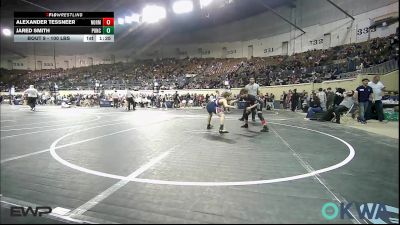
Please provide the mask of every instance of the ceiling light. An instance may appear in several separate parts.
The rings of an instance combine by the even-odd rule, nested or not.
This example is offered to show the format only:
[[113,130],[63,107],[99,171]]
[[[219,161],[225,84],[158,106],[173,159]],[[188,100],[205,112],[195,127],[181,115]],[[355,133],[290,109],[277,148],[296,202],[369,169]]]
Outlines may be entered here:
[[125,22],[124,18],[118,18],[118,24],[123,25]]
[[3,35],[7,36],[11,36],[11,30],[8,28],[3,28],[2,31]]
[[174,12],[177,14],[188,13],[192,11],[193,11],[193,2],[189,0],[181,0],[174,2],[172,7]]
[[206,7],[211,4],[213,0],[200,0],[200,7],[202,8]]
[[155,23],[161,20],[162,19],[166,18],[166,12],[165,8],[155,5],[147,5],[147,6],[143,8],[142,15],[142,21],[144,22],[151,23]]
[[140,22],[140,19],[141,15],[136,13],[133,13],[131,16],[132,21],[138,23]]

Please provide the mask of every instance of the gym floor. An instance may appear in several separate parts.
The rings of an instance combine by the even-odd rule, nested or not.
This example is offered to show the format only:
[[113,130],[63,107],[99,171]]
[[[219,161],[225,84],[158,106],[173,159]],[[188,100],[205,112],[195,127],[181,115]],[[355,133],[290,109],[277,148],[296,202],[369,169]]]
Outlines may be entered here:
[[[31,112],[27,106],[1,105],[1,223],[371,223],[366,219],[360,219],[355,208],[350,208],[350,217],[327,220],[320,212],[325,203],[332,202],[340,207],[339,203],[382,203],[399,209],[399,156],[398,139],[382,136],[353,128],[326,122],[305,121],[300,114],[283,111],[264,111],[264,116],[269,121],[270,133],[260,133],[261,126],[258,120],[247,129],[240,128],[243,122],[238,121],[242,111],[236,110],[227,115],[225,128],[231,133],[220,135],[218,131],[219,118],[213,117],[214,130],[205,130],[207,117],[205,109],[182,109],[174,110],[144,109],[128,112],[123,109],[101,108],[74,108],[64,109],[54,106],[37,106],[37,112]],[[11,206],[50,206],[54,212],[40,216],[15,217],[10,215]]]

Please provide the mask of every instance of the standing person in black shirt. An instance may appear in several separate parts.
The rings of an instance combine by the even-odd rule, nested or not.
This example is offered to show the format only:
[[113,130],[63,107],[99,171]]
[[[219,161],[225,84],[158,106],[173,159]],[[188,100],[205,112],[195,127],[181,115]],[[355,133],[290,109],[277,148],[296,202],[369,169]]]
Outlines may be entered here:
[[297,89],[294,89],[292,96],[291,103],[291,109],[294,113],[298,105],[299,95],[297,92]]
[[287,109],[287,103],[286,105],[287,99],[287,93],[284,91],[283,90],[282,102],[281,102],[283,106],[283,109]]
[[368,112],[367,111],[369,103],[372,99],[372,97],[373,89],[369,86],[368,85],[369,80],[366,78],[365,77],[362,81],[362,85],[357,88],[356,91],[358,99],[359,105],[359,119],[362,125],[367,123],[366,120],[365,116]]
[[208,103],[210,98],[210,95],[207,93],[205,97],[205,103]]
[[157,97],[158,96],[154,95],[154,92],[151,96],[151,107],[155,108],[156,106],[156,101]]
[[162,96],[161,97],[161,103],[162,101],[160,108],[164,108],[164,106],[166,111],[168,107],[167,106],[167,102],[166,104],[167,100],[167,95],[166,94]]
[[334,97],[335,95],[330,87],[329,88],[328,86],[326,95],[327,97],[327,101],[326,105],[328,110],[333,108],[334,102]]
[[339,88],[337,88],[334,98],[334,108],[340,105],[341,101],[342,102],[344,98],[344,94],[343,94],[345,91],[345,89]]

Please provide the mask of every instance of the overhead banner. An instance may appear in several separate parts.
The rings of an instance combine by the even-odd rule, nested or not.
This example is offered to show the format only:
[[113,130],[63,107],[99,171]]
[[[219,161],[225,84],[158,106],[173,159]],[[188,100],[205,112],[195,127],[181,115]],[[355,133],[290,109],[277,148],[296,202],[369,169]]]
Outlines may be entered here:
[[372,28],[371,31],[370,28],[371,24],[371,20],[369,19],[366,20],[362,21],[357,24],[356,29],[356,39],[359,40],[364,39],[368,39],[370,31],[373,32]]

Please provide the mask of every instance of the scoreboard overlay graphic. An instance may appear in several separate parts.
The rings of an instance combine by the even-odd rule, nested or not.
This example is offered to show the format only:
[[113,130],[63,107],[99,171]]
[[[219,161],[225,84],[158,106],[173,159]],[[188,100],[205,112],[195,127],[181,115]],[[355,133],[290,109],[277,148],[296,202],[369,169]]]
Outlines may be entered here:
[[14,12],[14,42],[114,42],[114,12]]

